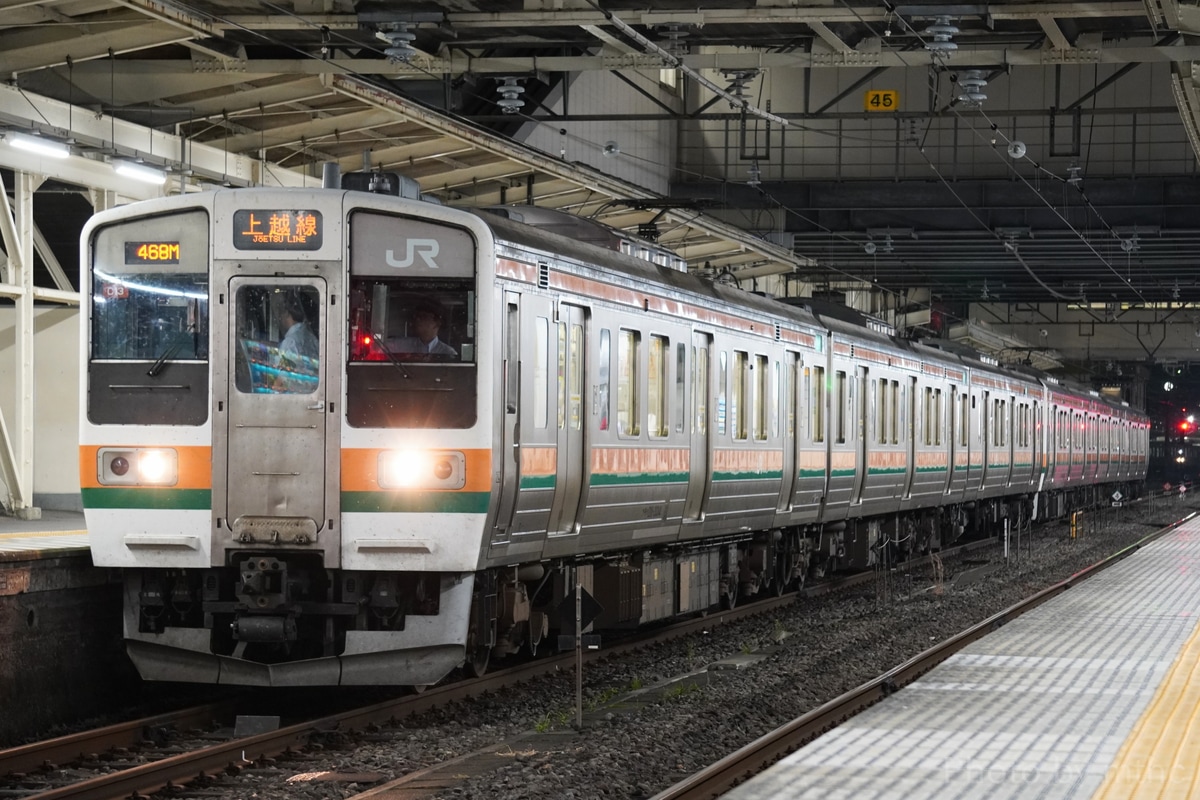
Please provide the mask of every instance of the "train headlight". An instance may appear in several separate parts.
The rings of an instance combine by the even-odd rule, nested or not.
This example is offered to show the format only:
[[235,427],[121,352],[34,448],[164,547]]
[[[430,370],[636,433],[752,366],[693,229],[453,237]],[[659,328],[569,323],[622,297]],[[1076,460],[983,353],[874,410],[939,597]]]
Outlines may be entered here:
[[403,450],[380,452],[378,464],[378,481],[381,488],[390,489],[461,489],[465,484],[465,455],[460,451],[437,451]]
[[167,486],[176,484],[178,480],[178,454],[174,449],[164,448],[101,448],[98,453],[97,473],[100,485],[136,486],[140,485]]
[[176,483],[178,478],[178,461],[176,451],[165,449],[148,449],[138,451],[138,476],[141,483],[155,485],[172,485]]

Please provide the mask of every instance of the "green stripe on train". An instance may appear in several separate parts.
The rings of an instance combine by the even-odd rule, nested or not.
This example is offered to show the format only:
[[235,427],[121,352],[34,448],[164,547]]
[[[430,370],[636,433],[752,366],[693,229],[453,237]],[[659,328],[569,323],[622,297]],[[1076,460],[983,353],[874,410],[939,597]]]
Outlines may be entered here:
[[151,509],[174,510],[212,510],[212,494],[210,489],[183,489],[136,487],[103,487],[99,488],[82,488],[81,494],[83,508],[102,509]]
[[756,480],[782,480],[783,475],[782,470],[771,470],[767,471],[715,471],[713,474],[713,481]]
[[375,492],[341,492],[341,511],[346,512],[383,513],[486,513],[489,501],[489,492],[456,492],[414,491],[398,492],[379,491]]
[[590,479],[590,485],[597,486],[642,485],[651,484],[686,483],[689,479],[689,472],[662,472],[660,473],[597,473],[592,475]]
[[545,475],[543,476],[537,476],[521,477],[520,482],[520,490],[554,488],[556,484],[556,475]]

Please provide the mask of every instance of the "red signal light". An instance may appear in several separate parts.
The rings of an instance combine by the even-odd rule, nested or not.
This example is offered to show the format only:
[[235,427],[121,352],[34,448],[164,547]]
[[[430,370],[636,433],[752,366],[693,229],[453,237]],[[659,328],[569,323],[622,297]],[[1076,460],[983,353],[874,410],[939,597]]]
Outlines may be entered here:
[[1178,428],[1181,433],[1188,433],[1192,432],[1193,428],[1193,423],[1189,422],[1185,420],[1179,423]]

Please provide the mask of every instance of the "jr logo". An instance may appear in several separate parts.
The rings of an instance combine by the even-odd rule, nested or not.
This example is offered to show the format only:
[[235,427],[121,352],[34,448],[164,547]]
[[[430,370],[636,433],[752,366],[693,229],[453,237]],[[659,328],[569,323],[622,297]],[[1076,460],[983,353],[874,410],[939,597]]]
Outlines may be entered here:
[[412,267],[418,255],[429,269],[439,269],[434,259],[439,254],[439,241],[432,239],[408,239],[406,245],[406,251],[403,259],[396,259],[396,251],[390,249],[386,251],[386,262],[388,266],[398,268]]

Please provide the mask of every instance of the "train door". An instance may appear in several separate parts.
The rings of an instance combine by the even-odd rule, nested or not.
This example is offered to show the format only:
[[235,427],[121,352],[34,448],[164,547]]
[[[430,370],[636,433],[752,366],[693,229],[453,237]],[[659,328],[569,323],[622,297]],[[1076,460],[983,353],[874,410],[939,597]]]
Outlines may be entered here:
[[698,522],[703,520],[706,501],[710,491],[711,453],[709,410],[711,406],[711,387],[710,370],[712,346],[712,334],[693,331],[691,351],[691,384],[692,388],[691,407],[689,473],[689,481],[683,514],[684,522]]
[[777,510],[784,512],[792,508],[796,482],[799,444],[802,438],[798,435],[797,416],[797,398],[798,376],[804,364],[797,352],[786,352],[783,367],[783,387],[776,387],[776,391],[782,390],[785,404],[786,424],[783,430],[783,462],[782,485]]
[[498,460],[500,501],[492,534],[493,544],[503,544],[509,540],[520,476],[520,455],[517,437],[517,429],[520,394],[520,295],[515,292],[505,292],[502,337],[502,406],[501,440]]
[[551,534],[571,535],[579,532],[578,518],[588,455],[584,445],[584,424],[583,391],[586,375],[586,352],[585,331],[586,309],[564,303],[558,307],[558,319],[555,327],[557,338],[557,470],[555,489],[547,531]]
[[[856,505],[861,503],[866,478],[869,471],[868,452],[868,424],[870,419],[869,408],[869,368],[860,365],[856,371],[856,377],[851,386],[851,408],[855,409],[856,418],[855,429],[856,441],[855,446],[857,466],[855,473],[851,502]],[[858,391],[858,401],[855,405],[853,394]]]
[[337,350],[326,346],[331,332],[321,311],[328,306],[326,282],[320,278],[252,277],[233,277],[229,283],[230,319],[227,349],[228,363],[233,365],[233,380],[227,382],[228,434],[225,516],[235,539],[243,542],[312,543],[324,525],[327,471],[337,475],[338,448],[326,439],[328,357]]

